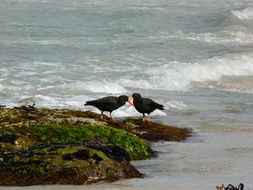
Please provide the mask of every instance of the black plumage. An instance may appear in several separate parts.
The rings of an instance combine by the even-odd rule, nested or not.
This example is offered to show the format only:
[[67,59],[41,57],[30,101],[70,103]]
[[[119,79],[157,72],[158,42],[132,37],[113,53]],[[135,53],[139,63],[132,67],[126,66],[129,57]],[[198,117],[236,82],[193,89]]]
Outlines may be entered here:
[[112,112],[117,109],[124,105],[128,100],[128,96],[124,95],[122,95],[118,97],[113,96],[109,96],[98,99],[97,100],[87,101],[86,104],[83,105],[88,106],[93,106],[97,108],[101,111],[101,115],[100,118],[103,119],[103,112],[108,111],[106,112],[110,112],[110,116],[113,120],[114,118],[112,116]]
[[133,101],[133,103],[137,111],[143,114],[143,118],[145,118],[145,113],[149,114],[148,115],[148,119],[150,119],[150,113],[157,109],[162,110],[164,110],[164,106],[153,101],[153,100],[146,98],[142,98],[140,94],[139,93],[135,93],[132,95]]

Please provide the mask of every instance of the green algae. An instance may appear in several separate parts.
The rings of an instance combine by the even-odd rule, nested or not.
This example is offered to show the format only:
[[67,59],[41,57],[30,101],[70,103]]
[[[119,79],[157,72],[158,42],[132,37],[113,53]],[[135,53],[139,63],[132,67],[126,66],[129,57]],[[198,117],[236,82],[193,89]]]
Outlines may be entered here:
[[148,152],[148,146],[147,142],[135,135],[120,129],[116,129],[112,127],[106,126],[90,126],[90,128],[93,132],[93,133],[108,137],[108,142],[118,145],[122,147],[130,153],[132,159],[135,160],[150,158],[151,156],[150,152]]
[[100,138],[104,142],[106,142],[120,146],[130,153],[131,157],[133,160],[149,158],[152,155],[148,151],[148,146],[146,142],[137,136],[120,129],[116,129],[112,127],[108,126],[78,125],[80,126],[74,125],[69,125],[47,124],[38,124],[30,128],[30,133],[40,141],[50,143],[80,143],[84,141],[90,140],[94,138]]

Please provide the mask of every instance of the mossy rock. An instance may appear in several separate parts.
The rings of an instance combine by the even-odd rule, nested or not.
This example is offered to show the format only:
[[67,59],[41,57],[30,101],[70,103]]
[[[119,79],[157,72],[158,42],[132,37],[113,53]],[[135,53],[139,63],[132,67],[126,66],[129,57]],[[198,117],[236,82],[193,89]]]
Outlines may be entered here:
[[[26,150],[6,153],[7,152],[0,152],[0,185],[32,185],[55,184],[87,184],[105,181],[113,181],[121,179],[136,177],[142,177],[142,174],[137,171],[129,162],[129,157],[124,157],[120,160],[116,159],[109,157],[104,153],[102,151],[91,148],[87,148],[86,144],[77,144],[73,145],[65,144],[42,144],[30,147]],[[111,154],[115,154],[115,158],[117,158],[117,151],[124,152],[125,155],[129,154],[125,150],[114,145],[109,145],[114,148]],[[101,145],[100,148],[110,146],[107,144]]]
[[71,143],[79,143],[96,138],[103,142],[114,144],[124,148],[124,149],[130,153],[131,159],[135,160],[140,159],[145,159],[151,157],[151,153],[148,150],[148,144],[144,140],[137,136],[129,133],[123,130],[114,128],[109,126],[80,125],[72,125],[68,124],[64,125],[52,124],[42,124],[40,123],[33,126],[23,126],[19,128],[21,134],[30,133],[32,138],[37,138],[38,141],[45,143],[62,143],[66,144]]
[[143,176],[130,164],[130,160],[136,160],[149,158],[155,155],[146,141],[155,142],[161,140],[172,140],[178,141],[183,140],[190,134],[190,130],[173,127],[161,124],[151,121],[144,121],[141,119],[131,118],[124,121],[114,121],[107,117],[100,121],[99,114],[77,110],[34,108],[28,110],[21,107],[13,109],[5,108],[0,110],[0,185],[31,185],[54,184],[87,184],[105,181],[116,181],[114,180]]
[[114,121],[110,120],[109,119],[108,124],[116,128],[122,129],[138,136],[146,140],[151,142],[166,141],[180,141],[184,140],[191,135],[191,130],[186,128],[180,128],[172,126],[166,125],[152,121],[144,120],[141,118],[129,118],[125,120],[121,122],[122,121]]

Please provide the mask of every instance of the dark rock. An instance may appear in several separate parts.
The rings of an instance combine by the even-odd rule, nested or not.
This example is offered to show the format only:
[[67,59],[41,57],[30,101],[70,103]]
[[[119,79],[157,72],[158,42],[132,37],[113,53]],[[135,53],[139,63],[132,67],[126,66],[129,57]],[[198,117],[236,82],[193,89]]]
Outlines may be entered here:
[[107,156],[112,159],[118,162],[129,161],[131,159],[129,154],[126,150],[121,147],[117,146],[118,145],[103,144],[98,141],[92,140],[94,141],[88,141],[84,143],[88,148],[90,148],[98,150],[102,152]]
[[15,141],[20,137],[18,135],[14,134],[5,134],[0,132],[0,142],[11,143],[11,144],[15,144]]
[[62,159],[65,160],[73,160],[75,158],[81,160],[87,160],[89,158],[89,154],[87,150],[83,149],[85,150],[80,150],[72,154],[66,154],[62,155]]
[[103,158],[99,156],[96,154],[95,154],[91,157],[94,159],[96,163],[97,164],[99,164],[102,160],[103,162]]

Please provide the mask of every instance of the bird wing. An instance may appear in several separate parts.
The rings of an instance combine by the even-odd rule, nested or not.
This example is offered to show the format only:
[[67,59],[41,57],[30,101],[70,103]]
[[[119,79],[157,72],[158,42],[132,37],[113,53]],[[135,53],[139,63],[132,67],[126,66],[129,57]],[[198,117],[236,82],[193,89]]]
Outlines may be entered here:
[[156,108],[162,110],[164,109],[164,106],[152,100],[147,98],[143,98],[142,100],[143,104],[144,104],[150,107]]
[[88,101],[87,101],[85,105],[91,105],[96,107],[101,110],[106,111],[111,111],[115,109],[116,109],[117,104],[117,100],[118,98],[113,96],[109,96],[107,97],[101,98],[96,100]]
[[117,104],[117,102],[118,98],[113,96],[109,96],[107,97],[101,98],[95,101],[98,103],[104,104],[107,105],[112,105]]
[[102,104],[114,104],[116,102],[115,97],[111,96],[110,96],[102,98],[95,100],[87,101],[86,103],[87,105]]

